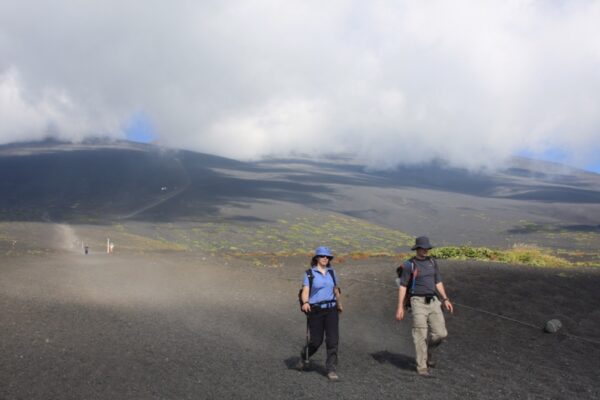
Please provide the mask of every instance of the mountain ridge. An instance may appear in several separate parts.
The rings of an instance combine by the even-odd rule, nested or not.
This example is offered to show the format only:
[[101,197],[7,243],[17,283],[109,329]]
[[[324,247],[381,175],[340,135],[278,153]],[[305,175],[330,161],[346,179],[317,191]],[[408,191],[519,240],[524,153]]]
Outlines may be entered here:
[[[246,228],[257,230],[262,226],[272,227],[283,242],[290,240],[285,222],[306,234],[305,220],[317,227],[320,220],[340,222],[329,240],[340,240],[340,246],[350,249],[359,245],[344,245],[343,235],[353,236],[352,224],[367,230],[366,226],[381,227],[379,233],[371,231],[370,235],[394,236],[391,232],[400,232],[407,237],[428,234],[437,244],[458,245],[463,244],[508,247],[517,242],[561,249],[592,251],[600,242],[600,175],[545,162],[517,159],[504,170],[492,173],[473,172],[436,163],[416,166],[401,166],[394,170],[375,171],[342,156],[321,162],[302,157],[245,162],[211,155],[130,142],[99,141],[91,143],[73,144],[54,142],[0,145],[0,221],[69,224],[91,232],[94,226],[121,226],[128,231],[154,240],[166,232],[156,233],[169,224],[185,228],[188,237],[187,248],[194,248],[194,242],[213,239],[198,234],[194,240],[191,229],[203,230],[206,224],[219,224],[239,236],[230,246],[223,244],[212,248],[240,247],[239,241],[247,240]],[[297,245],[290,245],[290,249],[310,248],[310,243],[297,237]],[[406,246],[405,240],[399,239],[399,247]],[[171,235],[170,242],[180,240]],[[321,238],[329,237],[322,231]]]

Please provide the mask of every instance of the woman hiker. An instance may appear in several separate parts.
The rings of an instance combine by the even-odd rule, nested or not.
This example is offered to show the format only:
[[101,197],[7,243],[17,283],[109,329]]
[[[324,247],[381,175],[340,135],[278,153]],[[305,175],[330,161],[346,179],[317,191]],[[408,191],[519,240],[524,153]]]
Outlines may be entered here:
[[319,348],[325,338],[327,356],[326,360],[327,378],[334,381],[339,379],[336,370],[338,360],[339,324],[339,315],[342,311],[341,297],[337,276],[330,263],[334,257],[330,249],[326,247],[318,247],[311,261],[311,268],[305,272],[300,298],[302,311],[307,315],[309,336],[307,343],[302,352],[301,359],[297,368],[301,370],[308,366],[309,359]]
[[430,367],[435,365],[431,352],[447,337],[447,332],[441,306],[443,305],[448,311],[453,312],[453,306],[447,296],[437,264],[434,259],[428,256],[428,252],[432,247],[427,237],[423,236],[417,238],[412,250],[416,251],[416,255],[404,263],[400,279],[399,298],[396,316],[397,321],[405,318],[405,299],[409,296],[410,303],[412,310],[412,334],[416,352],[417,373],[422,376],[428,376]]

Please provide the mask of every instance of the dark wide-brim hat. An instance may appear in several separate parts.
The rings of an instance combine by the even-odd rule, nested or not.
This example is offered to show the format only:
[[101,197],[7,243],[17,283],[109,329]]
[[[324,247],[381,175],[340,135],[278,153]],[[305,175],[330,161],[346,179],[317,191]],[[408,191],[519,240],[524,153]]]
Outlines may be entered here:
[[423,236],[416,238],[415,243],[415,244],[411,249],[411,250],[415,250],[419,248],[426,249],[432,249],[433,247],[430,243],[429,238],[425,236]]

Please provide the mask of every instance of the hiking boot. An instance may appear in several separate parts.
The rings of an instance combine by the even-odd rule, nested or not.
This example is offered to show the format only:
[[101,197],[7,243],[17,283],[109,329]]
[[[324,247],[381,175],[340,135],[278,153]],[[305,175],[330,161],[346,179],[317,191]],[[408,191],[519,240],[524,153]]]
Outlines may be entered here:
[[427,361],[426,362],[428,367],[433,368],[436,366],[436,362],[433,357],[433,351],[432,351],[434,347],[430,347],[432,346],[428,347],[427,357]]
[[335,371],[330,371],[329,373],[328,371],[327,378],[331,381],[338,381],[339,379],[339,377]]
[[436,362],[433,358],[432,356],[432,352],[430,351],[428,351],[428,355],[426,363],[428,367],[433,368],[435,368],[436,364]]
[[308,368],[309,364],[309,362],[304,360],[305,359],[300,359],[293,368],[299,371],[302,371]]

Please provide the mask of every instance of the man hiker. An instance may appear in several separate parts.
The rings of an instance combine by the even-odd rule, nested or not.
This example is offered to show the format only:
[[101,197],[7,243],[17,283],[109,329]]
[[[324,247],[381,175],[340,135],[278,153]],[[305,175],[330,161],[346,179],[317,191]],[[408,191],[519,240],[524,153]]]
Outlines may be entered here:
[[410,259],[404,262],[400,281],[398,305],[396,315],[396,320],[403,320],[405,316],[405,301],[408,296],[412,312],[412,333],[416,354],[417,373],[422,376],[429,376],[429,369],[434,367],[435,363],[432,357],[432,352],[447,336],[447,332],[441,306],[443,305],[448,311],[453,312],[453,306],[447,296],[437,264],[434,259],[428,256],[428,252],[432,247],[427,236],[417,238],[411,250],[416,251],[416,255]]

